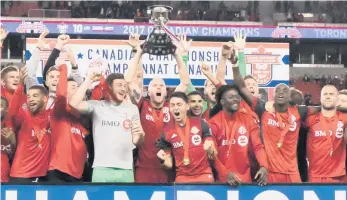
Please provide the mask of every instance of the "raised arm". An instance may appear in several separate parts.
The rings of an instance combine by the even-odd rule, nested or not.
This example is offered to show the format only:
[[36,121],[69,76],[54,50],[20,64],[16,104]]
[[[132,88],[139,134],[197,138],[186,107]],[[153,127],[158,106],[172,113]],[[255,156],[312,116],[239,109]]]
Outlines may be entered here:
[[225,77],[226,71],[226,69],[227,61],[231,54],[232,48],[232,43],[230,42],[223,44],[222,49],[220,53],[220,57],[219,62],[217,67],[216,78],[222,85],[226,85]]
[[76,58],[74,54],[74,53],[71,48],[68,48],[67,53],[67,58],[70,62],[71,64],[71,77],[75,80],[78,85],[79,85],[83,82],[83,78],[80,73],[76,60]]
[[[254,97],[253,96],[246,87],[245,82],[242,75],[240,71],[240,66],[237,65],[238,58],[237,57],[235,54],[233,54],[230,59],[232,66],[234,82],[238,87],[242,97],[250,106],[252,106]],[[238,34],[234,36],[235,41],[234,46],[239,49],[238,50],[238,51],[243,53],[246,42],[246,38],[245,36],[243,37]],[[239,63],[243,63],[245,62],[244,59],[240,61],[239,62]]]
[[49,68],[55,65],[55,62],[59,56],[62,49],[68,42],[68,40],[71,38],[67,35],[59,35],[57,41],[55,48],[52,51],[45,65],[43,72],[43,80],[46,81],[46,75]]
[[54,109],[53,107],[54,112],[53,112],[57,117],[61,116],[65,113],[67,104],[67,68],[66,64],[64,64],[60,63],[59,72],[60,70],[59,81],[57,87],[56,97],[55,102]]
[[28,77],[26,81],[26,88],[27,90],[34,85],[38,85],[39,83],[37,79],[36,72],[40,61],[40,57],[41,49],[42,51],[45,47],[45,38],[49,33],[47,29],[45,29],[45,30],[38,38],[35,50],[34,50],[30,60],[29,60],[27,64],[28,70]]
[[[202,63],[201,65],[201,69],[206,78],[211,81],[212,85],[213,84],[217,89],[218,87],[221,83],[213,74],[211,70],[210,66],[206,65],[208,64]],[[224,84],[223,82],[222,84]]]
[[[138,64],[139,65],[143,52],[140,46],[141,43],[139,39],[140,36],[137,34],[131,34],[128,43],[129,44],[133,47],[133,51],[136,51],[136,53],[129,66],[130,66],[128,71],[125,76],[125,80],[127,81],[128,87],[128,91],[132,102],[137,105],[141,99],[142,95],[143,88],[140,89],[139,85],[137,84],[141,81],[139,80],[135,81],[134,79],[139,68]],[[142,83],[143,81],[143,74],[142,76]]]
[[92,83],[97,81],[99,80],[101,76],[100,72],[98,72],[94,69],[96,68],[89,68],[88,74],[85,80],[80,86],[75,93],[69,100],[69,105],[77,111],[83,114],[86,114],[91,112],[92,111],[89,105],[88,101],[84,101],[84,98],[88,89],[92,84]]
[[175,44],[177,48],[175,53],[174,56],[177,62],[178,71],[179,73],[179,77],[181,81],[179,85],[176,87],[175,91],[178,92],[186,92],[191,83],[191,81],[189,77],[189,74],[186,68],[186,65],[182,58],[183,55],[186,55],[191,45],[192,40],[187,41],[186,35],[182,35],[178,37],[180,37],[180,40],[181,41],[173,43]]

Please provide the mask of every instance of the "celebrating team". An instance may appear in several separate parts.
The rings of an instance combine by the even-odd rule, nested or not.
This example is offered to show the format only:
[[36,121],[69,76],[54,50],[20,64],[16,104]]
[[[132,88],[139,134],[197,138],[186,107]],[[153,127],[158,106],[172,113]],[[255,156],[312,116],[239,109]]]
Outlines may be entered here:
[[[69,35],[59,35],[56,45],[47,61],[43,72],[44,86],[38,85],[35,72],[40,60],[40,53],[45,47],[44,37],[49,33],[45,32],[38,38],[37,47],[26,67],[20,68],[9,66],[2,70],[1,119],[1,182],[25,183],[32,182],[81,182],[86,160],[92,156],[93,170],[91,182],[186,183],[198,183],[225,182],[235,186],[245,183],[257,182],[260,186],[269,183],[296,183],[301,182],[297,158],[297,148],[301,126],[307,127],[307,157],[309,182],[347,182],[346,174],[347,114],[342,113],[347,110],[345,91],[338,92],[334,86],[328,85],[321,90],[321,107],[310,107],[299,105],[302,101],[302,93],[282,83],[275,87],[274,102],[265,102],[259,98],[258,84],[252,76],[244,76],[246,38],[236,34],[233,42],[225,43],[222,47],[216,77],[208,66],[202,62],[201,69],[206,78],[204,94],[199,93],[191,83],[187,68],[188,54],[191,42],[184,35],[174,44],[177,48],[174,54],[181,82],[167,99],[167,90],[164,80],[158,77],[152,79],[148,88],[148,97],[143,97],[143,72],[141,61],[143,53],[138,35],[131,35],[128,44],[132,46],[133,57],[126,75],[115,73],[103,76],[101,68],[102,60],[95,60],[90,63],[87,76],[84,81],[80,75],[72,51],[68,49]],[[226,84],[225,77],[226,65],[229,61],[232,66],[235,84]],[[67,54],[72,66],[71,77],[68,77],[68,67],[59,58],[61,53]],[[86,144],[85,139],[92,136],[93,145]],[[93,156],[88,154],[88,148],[93,150]],[[85,100],[89,93],[90,100]]]

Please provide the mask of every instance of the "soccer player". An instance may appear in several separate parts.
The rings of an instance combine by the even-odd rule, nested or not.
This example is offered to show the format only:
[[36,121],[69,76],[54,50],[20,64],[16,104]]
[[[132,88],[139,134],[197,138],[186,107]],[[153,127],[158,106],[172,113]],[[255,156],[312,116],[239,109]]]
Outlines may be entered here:
[[[166,170],[162,168],[156,155],[159,149],[156,145],[158,139],[159,139],[165,123],[169,123],[172,119],[169,112],[169,106],[165,99],[167,94],[165,82],[162,78],[157,77],[153,78],[149,84],[148,91],[149,100],[142,97],[143,88],[139,88],[139,85],[137,81],[133,81],[133,78],[138,70],[138,65],[142,56],[143,52],[140,46],[139,35],[132,35],[130,40],[135,40],[137,43],[137,51],[126,75],[126,79],[128,84],[129,93],[133,103],[135,103],[140,111],[142,126],[144,128],[145,136],[144,144],[138,148],[138,156],[136,164],[136,172],[135,176],[136,182],[149,183],[166,183],[170,181],[169,173]],[[177,62],[178,71],[181,82],[176,88],[175,91],[187,92],[186,91],[190,83],[189,75],[187,71],[184,67],[184,63],[182,59],[182,52],[184,51],[180,46],[186,46],[187,41],[182,39],[180,42],[174,56]]]
[[216,99],[222,106],[224,109],[208,121],[211,128],[212,133],[216,140],[216,144],[218,151],[218,160],[215,161],[215,165],[218,173],[218,179],[222,182],[228,182],[232,185],[236,186],[241,183],[252,183],[249,148],[251,148],[260,164],[260,168],[255,178],[258,182],[259,185],[265,185],[267,180],[267,167],[268,169],[267,157],[262,143],[260,139],[259,128],[258,121],[248,114],[244,108],[240,108],[241,97],[240,97],[236,88],[234,85],[223,85],[217,90]]
[[309,178],[308,177],[309,182],[317,183],[318,182],[335,183],[342,182],[346,173],[346,168],[345,164],[346,154],[347,128],[347,115],[337,111],[338,91],[334,85],[325,85],[321,91],[321,112],[314,115],[309,116],[306,121],[306,125],[309,129],[307,141],[308,174]]
[[84,139],[88,133],[81,123],[81,116],[73,111],[67,102],[76,91],[78,88],[77,82],[73,79],[67,77],[67,66],[64,64],[59,64],[59,80],[54,105],[50,112],[51,136],[51,153],[50,157],[49,170],[47,174],[47,180],[50,182],[73,182],[80,181],[83,171],[85,162],[87,158],[87,148]]
[[4,127],[4,122],[6,118],[8,110],[9,104],[9,102],[3,97],[1,97],[1,108],[0,112],[1,116],[1,128],[2,126],[1,133],[1,162],[0,181],[1,183],[6,182],[10,181],[9,180],[10,167],[9,158],[12,157],[16,146],[16,139],[15,134],[12,129],[13,128]]
[[2,70],[1,73],[1,96],[5,98],[10,102],[12,102],[12,97],[14,93],[14,92],[17,88],[19,83],[19,73],[18,68],[12,65],[10,65]]
[[32,86],[27,93],[27,109],[22,108],[21,101],[21,97],[24,91],[24,80],[27,76],[28,73],[26,67],[20,69],[21,71],[19,84],[14,94],[9,110],[8,115],[10,122],[10,126],[14,127],[18,131],[17,136],[17,142],[18,140],[17,148],[12,165],[10,175],[12,183],[20,183],[39,182],[43,181],[48,169],[50,149],[49,120],[49,112],[45,109],[48,99],[48,92],[43,86]]
[[[320,108],[311,107],[309,110],[307,106],[290,106],[290,88],[284,84],[277,85],[275,89],[274,102],[274,113],[266,112],[265,106],[265,102],[258,98],[253,96],[247,88],[237,65],[232,65],[235,84],[238,86],[242,97],[251,107],[259,117],[261,121],[261,132],[263,137],[263,141],[268,159],[269,169],[268,182],[271,183],[301,182],[297,162],[296,150],[298,139],[299,130],[302,122],[305,121],[307,116],[318,112]],[[239,35],[235,36],[245,41],[245,37],[241,37]]]
[[189,111],[190,116],[201,117],[202,117],[203,112],[203,99],[202,94],[198,91],[192,91],[187,95],[188,99],[188,103],[190,108]]
[[95,155],[93,164],[93,168],[92,182],[134,182],[133,161],[133,149],[143,142],[144,134],[141,126],[138,108],[132,104],[123,102],[127,88],[127,84],[122,74],[114,73],[109,75],[106,80],[111,97],[107,100],[97,101],[95,100],[83,101],[86,92],[93,82],[98,81],[101,75],[100,72],[91,71],[94,69],[90,68],[87,78],[81,85],[69,101],[70,106],[81,113],[92,114],[93,124],[93,138]]
[[162,150],[159,151],[157,155],[164,167],[171,169],[174,165],[173,158],[175,161],[176,177],[175,182],[182,183],[203,183],[214,182],[211,168],[208,161],[208,157],[215,158],[216,152],[212,136],[209,127],[205,121],[199,118],[191,117],[187,115],[189,108],[187,96],[182,92],[174,92],[169,99],[170,112],[175,120],[164,125],[163,131],[159,145]]

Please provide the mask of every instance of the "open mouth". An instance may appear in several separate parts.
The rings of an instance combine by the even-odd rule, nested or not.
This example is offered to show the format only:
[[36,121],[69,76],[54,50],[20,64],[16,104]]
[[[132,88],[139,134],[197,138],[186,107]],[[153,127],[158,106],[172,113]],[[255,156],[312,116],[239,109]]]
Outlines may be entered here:
[[214,96],[215,94],[215,92],[210,93]]
[[255,93],[254,91],[250,91],[250,92],[253,96]]
[[157,92],[156,95],[157,96],[161,96],[161,92]]
[[280,95],[279,97],[278,95],[278,99],[284,99],[284,96]]
[[36,106],[38,104],[36,103],[29,103],[29,106],[32,107]]
[[174,114],[175,116],[179,116],[181,114],[177,111],[175,111]]

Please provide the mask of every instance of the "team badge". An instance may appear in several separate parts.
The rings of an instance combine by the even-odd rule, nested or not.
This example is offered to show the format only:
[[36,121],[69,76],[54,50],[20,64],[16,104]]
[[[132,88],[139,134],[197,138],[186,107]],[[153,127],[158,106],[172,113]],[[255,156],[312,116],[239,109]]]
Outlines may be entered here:
[[199,133],[199,129],[196,127],[194,126],[192,127],[190,132],[194,134],[198,134]]
[[122,125],[124,130],[128,131],[129,129],[130,131],[131,125],[131,120],[129,119],[127,119],[123,121]]
[[239,133],[241,134],[245,134],[247,131],[244,126],[241,126],[238,130]]
[[248,143],[248,139],[247,136],[241,135],[243,136],[239,136],[238,139],[238,144],[243,147],[244,145],[245,147]]
[[200,145],[202,140],[201,139],[200,135],[196,135],[192,136],[192,143],[196,146]]

